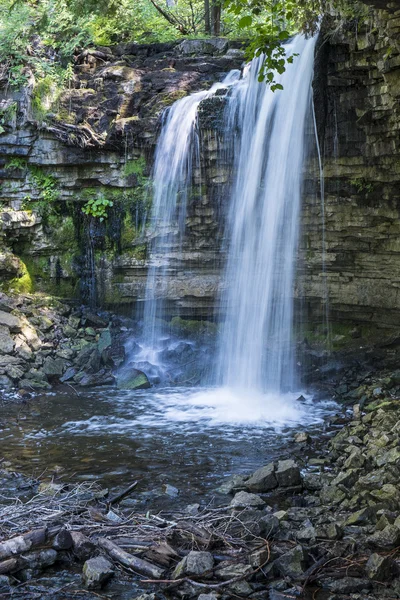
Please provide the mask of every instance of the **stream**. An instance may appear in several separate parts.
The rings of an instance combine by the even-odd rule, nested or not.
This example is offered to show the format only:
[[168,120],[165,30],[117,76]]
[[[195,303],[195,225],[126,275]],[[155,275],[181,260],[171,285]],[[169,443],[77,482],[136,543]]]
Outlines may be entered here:
[[156,388],[136,392],[104,388],[100,390],[79,391],[79,396],[71,390],[48,393],[22,405],[8,405],[8,417],[3,420],[0,438],[0,456],[11,462],[13,469],[34,477],[49,478],[55,471],[61,471],[60,476],[65,481],[93,480],[114,490],[126,487],[134,480],[139,480],[137,491],[127,504],[140,508],[150,505],[154,508],[177,507],[213,494],[222,481],[233,474],[250,473],[264,464],[293,452],[293,434],[305,428],[314,436],[323,436],[323,420],[338,407],[332,402],[316,402],[311,399],[248,397],[222,389]]

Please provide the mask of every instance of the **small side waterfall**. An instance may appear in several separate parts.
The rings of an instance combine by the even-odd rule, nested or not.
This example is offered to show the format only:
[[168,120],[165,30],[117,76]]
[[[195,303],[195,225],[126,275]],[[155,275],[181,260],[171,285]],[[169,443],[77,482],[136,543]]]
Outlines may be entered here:
[[153,197],[150,232],[150,264],[147,277],[144,316],[144,346],[142,359],[154,360],[163,334],[162,320],[164,317],[165,299],[168,294],[167,286],[168,274],[174,262],[179,263],[183,238],[185,230],[186,212],[193,183],[193,170],[199,168],[200,160],[199,136],[197,128],[197,112],[200,102],[215,93],[219,88],[231,85],[240,75],[239,71],[231,71],[222,83],[216,83],[208,90],[192,94],[175,102],[166,113],[157,145],[153,173]]
[[238,131],[235,140],[236,170],[227,235],[228,239],[228,258],[225,276],[226,290],[222,297],[226,315],[219,341],[217,365],[217,382],[224,387],[278,393],[293,390],[296,383],[295,358],[293,348],[293,299],[296,252],[298,247],[303,164],[305,153],[305,125],[311,114],[311,88],[315,40],[297,36],[286,47],[287,54],[299,54],[279,79],[284,90],[272,92],[268,86],[259,83],[257,77],[262,58],[253,60],[244,77],[232,90],[226,116],[225,130],[229,131],[234,128]]

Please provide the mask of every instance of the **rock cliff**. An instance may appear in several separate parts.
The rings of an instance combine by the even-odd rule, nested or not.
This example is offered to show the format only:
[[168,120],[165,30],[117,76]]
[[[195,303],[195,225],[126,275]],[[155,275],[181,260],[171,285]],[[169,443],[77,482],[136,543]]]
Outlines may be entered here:
[[[148,181],[163,109],[185,94],[207,88],[231,69],[242,67],[243,53],[224,40],[188,41],[178,44],[128,45],[87,51],[77,58],[72,84],[54,102],[41,98],[42,114],[34,114],[31,89],[15,94],[3,87],[0,98],[0,173],[1,237],[0,270],[4,287],[22,290],[44,289],[129,311],[143,300],[148,261],[164,259],[147,255],[149,237],[143,230],[149,207]],[[316,54],[315,81],[315,112],[324,173],[324,205],[319,196],[320,171],[310,123],[311,149],[304,194],[302,236],[296,292],[311,324],[322,323],[328,305],[332,323],[343,333],[357,326],[367,335],[380,328],[393,328],[400,324],[400,239],[399,235],[400,123],[400,10],[377,7],[365,22],[325,19]],[[199,118],[201,165],[195,173],[192,198],[188,209],[186,241],[180,256],[173,252],[168,256],[171,276],[166,295],[171,314],[189,318],[209,318],[219,310],[217,300],[224,254],[221,245],[232,163],[218,125],[224,97],[216,97],[202,103]],[[79,210],[89,202],[105,197],[114,203],[103,223],[84,214]]]

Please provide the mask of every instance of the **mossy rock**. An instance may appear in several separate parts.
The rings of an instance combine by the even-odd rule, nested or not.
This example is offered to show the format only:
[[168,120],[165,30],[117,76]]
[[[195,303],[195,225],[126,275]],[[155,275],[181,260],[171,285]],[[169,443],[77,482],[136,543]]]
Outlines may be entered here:
[[129,368],[121,372],[117,377],[117,387],[121,389],[132,390],[149,389],[151,385],[145,373],[137,369],[133,368]]

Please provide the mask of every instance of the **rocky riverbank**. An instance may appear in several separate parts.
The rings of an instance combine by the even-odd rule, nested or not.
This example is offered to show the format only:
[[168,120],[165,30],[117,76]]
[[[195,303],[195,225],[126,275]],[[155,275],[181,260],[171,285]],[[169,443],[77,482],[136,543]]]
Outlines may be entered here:
[[[103,311],[98,313],[86,308],[62,302],[55,298],[40,294],[23,296],[0,294],[0,390],[6,393],[17,389],[20,396],[27,398],[32,392],[48,390],[59,384],[82,387],[116,384],[116,373],[119,367],[126,363],[125,346],[129,330],[127,326],[132,324],[109,312]],[[124,383],[132,389],[150,385],[144,374],[131,369]]]
[[[67,485],[54,473],[51,482],[31,482],[36,495],[27,502],[10,503],[1,509],[2,539],[0,546],[0,572],[3,597],[46,598],[106,597],[155,599],[194,597],[207,600],[247,597],[264,599],[303,598],[321,600],[400,598],[400,489],[398,484],[400,472],[400,374],[395,371],[389,381],[360,386],[352,410],[330,419],[335,432],[328,437],[311,439],[306,431],[296,432],[289,454],[247,476],[235,476],[220,484],[217,503],[207,496],[202,503],[175,510],[173,497],[167,512],[133,511],[120,497],[94,484]],[[4,468],[1,475],[4,481],[16,475]],[[126,492],[133,497],[137,492],[133,484]]]

